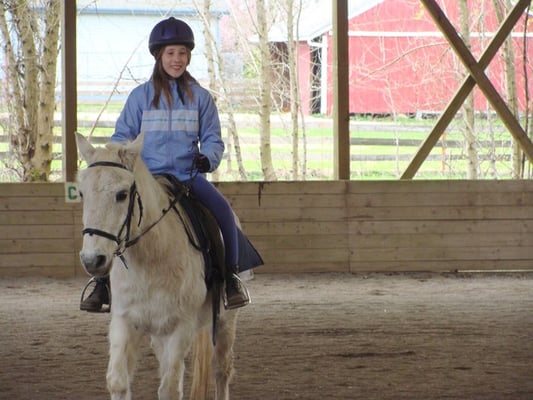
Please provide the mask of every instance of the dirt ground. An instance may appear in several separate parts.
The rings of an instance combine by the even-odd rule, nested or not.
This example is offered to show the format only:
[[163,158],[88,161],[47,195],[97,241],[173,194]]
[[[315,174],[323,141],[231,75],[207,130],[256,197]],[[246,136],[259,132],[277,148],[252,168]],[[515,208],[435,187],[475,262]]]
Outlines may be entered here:
[[[257,274],[249,284],[254,303],[241,311],[235,354],[236,374],[231,387],[233,399],[287,400],[292,399],[484,399],[533,399],[533,273],[499,274],[342,274],[280,275]],[[79,298],[85,279],[10,278],[0,280],[0,399],[80,400],[107,399],[105,381],[108,314],[89,314],[78,310]],[[158,382],[156,362],[146,341],[134,384],[134,399],[155,399]]]

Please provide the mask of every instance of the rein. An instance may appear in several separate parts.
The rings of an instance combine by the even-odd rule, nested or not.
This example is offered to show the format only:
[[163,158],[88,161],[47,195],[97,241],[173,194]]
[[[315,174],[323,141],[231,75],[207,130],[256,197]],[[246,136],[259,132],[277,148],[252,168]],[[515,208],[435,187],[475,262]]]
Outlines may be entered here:
[[[113,241],[117,243],[117,248],[113,254],[120,258],[125,268],[128,269],[124,256],[126,249],[134,245],[147,233],[156,225],[157,225],[168,212],[174,209],[181,196],[175,197],[170,201],[168,207],[164,208],[159,218],[144,229],[135,237],[130,239],[132,216],[133,218],[135,202],[136,199],[139,207],[139,219],[137,225],[139,227],[141,223],[143,214],[143,207],[141,198],[137,190],[135,180],[130,188],[130,193],[127,215],[117,235],[95,228],[87,228],[83,229],[82,234],[97,235]],[[87,168],[97,167],[99,166],[120,168],[131,172],[127,167],[122,164],[109,161],[100,161],[90,164]],[[123,236],[125,230],[125,235]]]

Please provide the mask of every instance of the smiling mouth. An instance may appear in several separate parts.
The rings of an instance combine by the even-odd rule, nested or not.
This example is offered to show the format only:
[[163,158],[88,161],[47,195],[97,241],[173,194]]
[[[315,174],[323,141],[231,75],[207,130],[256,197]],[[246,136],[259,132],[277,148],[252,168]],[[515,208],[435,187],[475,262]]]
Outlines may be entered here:
[[167,73],[175,78],[182,74],[185,70],[185,67],[183,66],[169,66],[167,70]]

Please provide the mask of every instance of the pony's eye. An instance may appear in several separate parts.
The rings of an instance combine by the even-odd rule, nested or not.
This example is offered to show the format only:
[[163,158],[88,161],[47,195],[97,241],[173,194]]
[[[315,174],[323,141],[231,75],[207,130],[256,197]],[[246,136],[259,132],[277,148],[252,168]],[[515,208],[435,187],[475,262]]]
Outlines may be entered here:
[[128,196],[128,192],[125,190],[124,190],[117,193],[115,198],[117,202],[122,202],[126,200]]

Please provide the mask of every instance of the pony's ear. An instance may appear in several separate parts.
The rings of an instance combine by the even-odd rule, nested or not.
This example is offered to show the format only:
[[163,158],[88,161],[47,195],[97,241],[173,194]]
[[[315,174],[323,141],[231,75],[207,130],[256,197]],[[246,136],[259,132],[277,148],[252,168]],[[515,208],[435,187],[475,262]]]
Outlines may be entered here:
[[122,161],[128,169],[133,170],[136,162],[140,155],[142,150],[144,139],[144,133],[140,133],[134,141],[126,144],[123,148],[119,150],[119,156]]
[[88,163],[90,163],[90,158],[91,160],[93,155],[95,151],[95,150],[94,146],[80,133],[79,132],[75,132],[77,147],[83,159]]
[[144,139],[144,132],[141,132],[131,144],[132,147],[136,147],[137,150],[140,155],[141,152],[143,147]]

